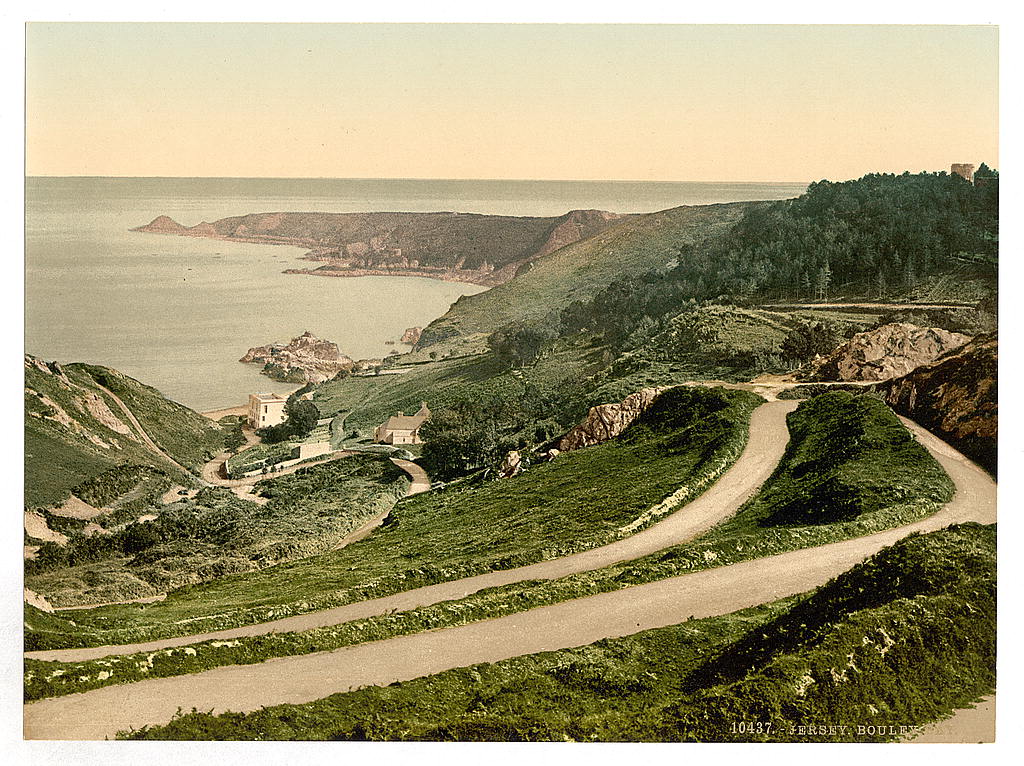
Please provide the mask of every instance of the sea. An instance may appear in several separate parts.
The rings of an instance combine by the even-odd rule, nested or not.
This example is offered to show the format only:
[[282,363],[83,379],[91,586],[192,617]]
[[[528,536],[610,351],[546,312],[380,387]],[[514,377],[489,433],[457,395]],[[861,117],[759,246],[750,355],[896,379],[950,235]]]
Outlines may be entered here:
[[806,183],[631,182],[390,179],[300,179],[29,177],[25,189],[25,351],[49,361],[94,363],[113,367],[161,391],[166,396],[201,412],[244,404],[249,392],[295,390],[259,374],[259,367],[236,361],[252,346],[285,341],[306,331],[337,343],[343,352],[356,359],[381,357],[404,346],[394,345],[407,327],[424,326],[444,313],[457,298],[484,290],[479,286],[412,277],[329,278],[283,274],[284,269],[309,265],[297,260],[305,251],[298,247],[239,243],[130,231],[164,214],[187,226],[230,216],[266,212],[464,212],[525,216],[555,216],[574,209],[600,209],[623,213],[656,211],[676,206],[798,197]]

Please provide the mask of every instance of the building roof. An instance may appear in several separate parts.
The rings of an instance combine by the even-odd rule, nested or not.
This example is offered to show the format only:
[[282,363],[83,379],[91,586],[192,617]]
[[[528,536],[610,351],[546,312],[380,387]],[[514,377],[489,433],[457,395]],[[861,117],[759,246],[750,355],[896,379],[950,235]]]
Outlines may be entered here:
[[254,393],[249,395],[256,398],[260,401],[267,402],[274,402],[278,401],[283,402],[287,402],[286,398],[274,393],[260,392],[262,393]]
[[418,428],[426,419],[426,417],[415,415],[410,416],[402,415],[396,415],[390,417],[381,427],[388,431],[405,430],[411,431]]
[[389,417],[380,427],[387,431],[392,431],[403,430],[412,431],[421,426],[423,422],[429,418],[430,412],[425,402],[423,402],[420,409],[413,415],[406,415],[401,412],[397,415]]

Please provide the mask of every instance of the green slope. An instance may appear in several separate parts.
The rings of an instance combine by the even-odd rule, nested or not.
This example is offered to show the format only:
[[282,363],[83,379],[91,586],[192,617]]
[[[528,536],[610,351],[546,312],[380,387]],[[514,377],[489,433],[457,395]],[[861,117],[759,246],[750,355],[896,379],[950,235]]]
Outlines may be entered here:
[[712,205],[680,207],[627,219],[588,239],[562,248],[533,262],[511,281],[479,294],[460,298],[444,316],[433,322],[425,329],[417,348],[440,355],[451,352],[464,353],[481,350],[486,335],[508,322],[519,319],[540,320],[571,302],[590,298],[614,280],[673,267],[681,246],[688,244],[698,245],[728,229],[752,206],[764,203],[732,203]]
[[[371,687],[300,705],[278,705],[247,714],[194,712],[132,735],[138,739],[685,741],[883,741],[896,738],[887,729],[927,724],[991,691],[995,683],[995,528],[969,524],[902,540],[811,593],[720,617],[697,620],[589,645],[456,669],[386,687]],[[796,727],[825,724],[825,731],[809,736]],[[864,723],[878,728],[858,732]]]
[[115,466],[127,463],[156,467],[186,481],[181,472],[143,443],[134,426],[105,388],[112,392],[126,404],[152,439],[181,464],[195,468],[223,446],[223,432],[217,424],[179,404],[169,401],[154,389],[108,368],[81,364],[57,365],[26,355],[24,367],[25,383],[25,506],[43,506],[61,502],[74,486]]
[[339,605],[496,570],[504,570],[592,548],[628,535],[624,529],[683,485],[705,488],[738,457],[746,440],[750,413],[762,400],[751,393],[719,389],[675,389],[665,393],[648,412],[615,441],[562,455],[554,462],[535,465],[519,477],[498,481],[471,480],[409,498],[395,508],[388,526],[355,546],[179,590],[144,609],[116,606],[76,613],[76,628],[61,636],[35,631],[31,636],[36,648],[124,642],[228,627]]

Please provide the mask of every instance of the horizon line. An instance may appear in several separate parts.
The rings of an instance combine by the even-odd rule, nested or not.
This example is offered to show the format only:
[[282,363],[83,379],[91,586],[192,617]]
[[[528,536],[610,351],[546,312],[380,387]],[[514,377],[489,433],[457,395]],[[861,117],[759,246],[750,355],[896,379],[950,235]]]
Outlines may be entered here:
[[719,184],[725,183],[750,184],[776,183],[781,184],[808,184],[813,182],[803,179],[795,180],[768,179],[764,180],[731,180],[727,179],[709,180],[622,179],[579,179],[557,178],[493,178],[413,177],[366,177],[324,176],[227,176],[107,175],[83,174],[25,174],[25,179],[46,178],[113,179],[136,180],[308,180],[385,181],[478,181],[578,183],[639,183],[662,184],[698,183]]

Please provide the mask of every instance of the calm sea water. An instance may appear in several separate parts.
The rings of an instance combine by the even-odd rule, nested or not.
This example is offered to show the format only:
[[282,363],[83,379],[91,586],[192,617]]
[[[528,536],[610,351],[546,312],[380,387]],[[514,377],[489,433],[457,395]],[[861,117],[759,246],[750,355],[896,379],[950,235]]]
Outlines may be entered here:
[[806,184],[299,179],[226,179],[31,178],[26,181],[26,351],[48,360],[90,362],[111,366],[161,390],[167,396],[199,410],[236,405],[252,390],[292,391],[258,374],[258,368],[235,361],[251,346],[285,340],[307,330],[338,343],[343,352],[357,359],[384,356],[407,327],[425,324],[444,313],[459,296],[479,292],[481,287],[411,277],[324,278],[281,274],[305,251],[292,247],[246,244],[129,232],[163,213],[185,225],[248,213],[282,211],[368,212],[375,211],[431,212],[446,211],[548,216],[583,207],[623,212],[649,212],[679,205],[794,197],[802,193]]

